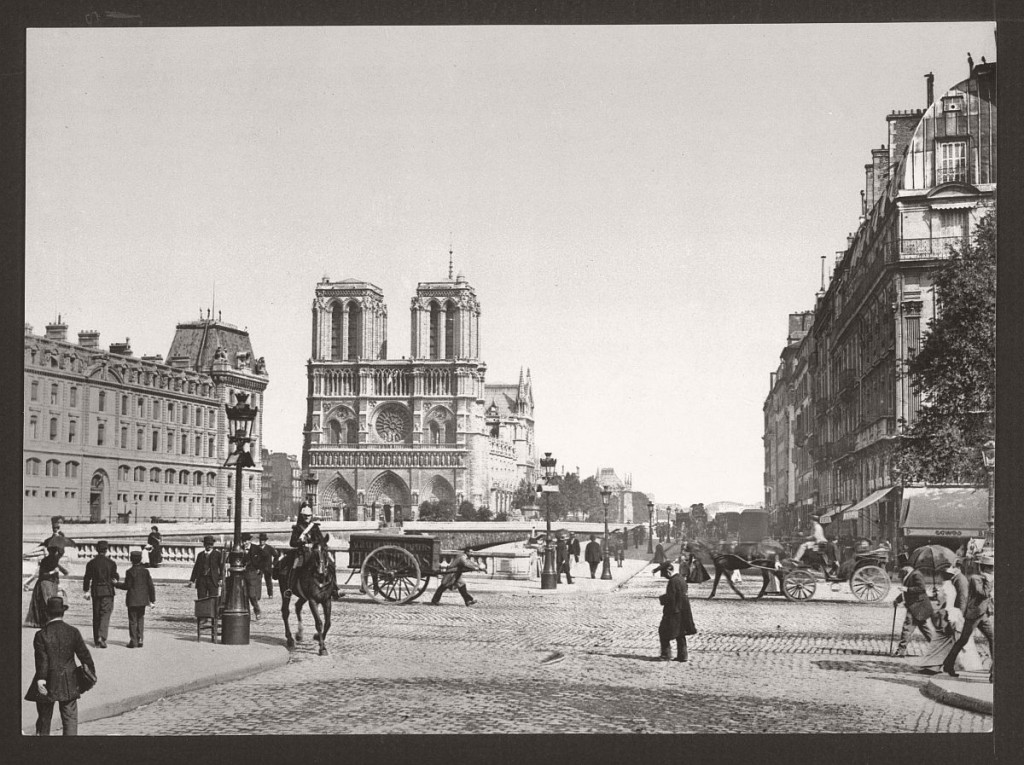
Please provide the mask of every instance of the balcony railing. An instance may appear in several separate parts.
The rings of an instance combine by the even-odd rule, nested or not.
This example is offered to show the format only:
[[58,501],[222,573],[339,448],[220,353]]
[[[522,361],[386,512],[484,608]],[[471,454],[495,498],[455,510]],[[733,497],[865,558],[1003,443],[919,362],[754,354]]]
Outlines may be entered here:
[[311,451],[309,456],[310,467],[319,468],[463,468],[466,455],[464,450],[448,449],[432,447],[425,449],[406,448],[401,450],[359,450]]
[[898,256],[900,261],[942,258],[949,258],[951,247],[961,248],[967,245],[968,237],[955,236],[946,237],[911,239],[903,239],[899,240]]

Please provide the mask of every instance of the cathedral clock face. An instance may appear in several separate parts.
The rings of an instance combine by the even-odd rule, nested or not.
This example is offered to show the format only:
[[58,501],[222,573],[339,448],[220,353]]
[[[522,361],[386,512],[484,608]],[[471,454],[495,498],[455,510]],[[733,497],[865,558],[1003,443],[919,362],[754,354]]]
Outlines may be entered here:
[[395,443],[404,441],[409,431],[409,424],[404,413],[396,408],[387,408],[377,416],[375,426],[376,433],[382,442]]

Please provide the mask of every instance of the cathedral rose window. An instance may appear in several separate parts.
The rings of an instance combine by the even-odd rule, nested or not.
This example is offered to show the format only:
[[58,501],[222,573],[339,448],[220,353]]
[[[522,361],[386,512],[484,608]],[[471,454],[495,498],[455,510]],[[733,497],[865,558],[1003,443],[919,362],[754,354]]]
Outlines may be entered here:
[[409,425],[405,413],[397,407],[388,407],[377,416],[375,426],[376,432],[382,441],[392,443],[404,441],[409,430]]

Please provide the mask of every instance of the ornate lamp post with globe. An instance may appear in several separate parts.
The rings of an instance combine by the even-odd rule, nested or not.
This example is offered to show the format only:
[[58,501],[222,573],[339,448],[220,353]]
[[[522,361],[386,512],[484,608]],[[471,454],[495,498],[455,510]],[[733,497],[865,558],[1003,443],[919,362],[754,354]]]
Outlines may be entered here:
[[648,501],[647,506],[649,513],[649,524],[648,545],[647,554],[653,554],[653,547],[652,543],[653,531],[653,522],[654,502]]
[[988,477],[988,531],[985,545],[994,548],[994,528],[995,522],[994,513],[995,507],[994,500],[995,488],[994,475],[996,455],[995,456],[996,445],[994,440],[989,440],[981,448],[983,461]]
[[[546,517],[546,531],[544,561],[544,565],[541,577],[541,589],[556,589],[558,577],[555,564],[555,551],[551,544],[551,533],[550,500],[545,499]],[[552,481],[557,460],[548,452],[539,460],[544,472],[544,481],[540,486],[540,493],[556,492],[558,488]]]
[[[610,563],[610,558],[608,534],[608,506],[612,491],[608,486],[602,486],[601,493],[604,509],[604,532],[603,555],[603,560],[601,580],[611,580],[612,578]],[[626,543],[624,538],[623,543]]]
[[229,427],[229,441],[233,448],[223,467],[235,467],[234,529],[233,542],[229,557],[229,575],[225,605],[222,620],[222,643],[232,645],[248,645],[250,641],[250,615],[244,575],[245,562],[241,542],[241,520],[243,469],[256,466],[251,453],[252,429],[259,410],[248,405],[248,393],[236,392],[236,406],[225,406]]

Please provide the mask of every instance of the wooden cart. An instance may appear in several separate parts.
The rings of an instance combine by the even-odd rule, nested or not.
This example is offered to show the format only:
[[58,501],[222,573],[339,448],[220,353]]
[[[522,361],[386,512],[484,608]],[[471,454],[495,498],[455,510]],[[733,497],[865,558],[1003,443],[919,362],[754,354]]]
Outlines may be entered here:
[[351,534],[349,541],[349,568],[360,573],[362,591],[382,603],[398,605],[413,601],[425,591],[431,576],[439,576],[441,559],[440,539],[427,535],[383,533]]

